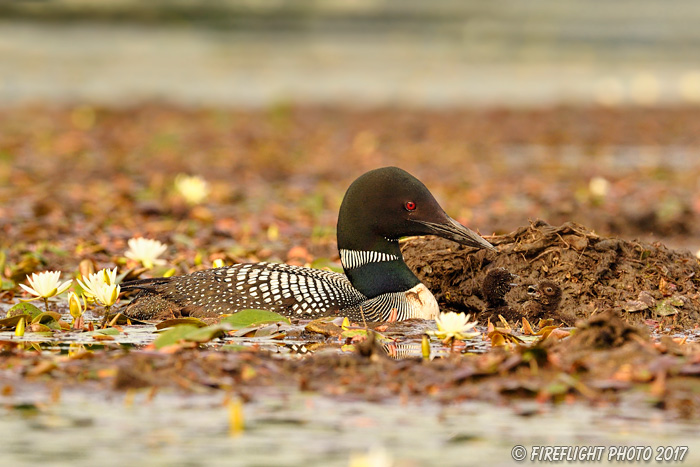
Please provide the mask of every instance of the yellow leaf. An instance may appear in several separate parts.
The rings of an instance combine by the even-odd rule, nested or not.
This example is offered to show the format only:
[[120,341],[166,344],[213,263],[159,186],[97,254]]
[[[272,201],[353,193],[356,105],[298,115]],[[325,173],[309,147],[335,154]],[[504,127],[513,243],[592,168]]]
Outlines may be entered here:
[[506,342],[506,341],[502,334],[498,333],[499,332],[495,332],[491,334],[491,343],[492,347],[496,347],[505,346]]

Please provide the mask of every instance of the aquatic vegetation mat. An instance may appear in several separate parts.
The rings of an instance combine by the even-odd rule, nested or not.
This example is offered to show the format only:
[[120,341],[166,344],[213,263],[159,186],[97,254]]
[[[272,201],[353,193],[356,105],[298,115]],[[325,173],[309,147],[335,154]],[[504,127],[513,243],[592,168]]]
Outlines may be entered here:
[[[700,210],[697,108],[482,110],[419,111],[390,109],[361,111],[280,106],[262,110],[185,109],[154,104],[122,109],[34,106],[0,111],[0,311],[0,389],[7,399],[44,388],[158,395],[165,392],[230,394],[249,402],[264,390],[290,390],[371,401],[428,400],[445,405],[457,401],[623,404],[667,409],[666,416],[697,418],[700,354],[697,346]],[[120,281],[176,274],[250,261],[276,261],[339,270],[334,227],[343,193],[355,176],[384,164],[403,167],[423,180],[452,217],[487,236],[500,252],[476,252],[436,238],[408,239],[402,246],[408,264],[435,294],[443,309],[470,314],[479,335],[443,342],[433,321],[374,324],[266,319],[170,320],[145,323],[119,316],[130,297],[117,291]],[[514,277],[494,306],[484,296],[486,275],[501,268]],[[60,271],[54,282],[46,275],[30,287],[27,275]],[[18,304],[36,295],[37,302]]]

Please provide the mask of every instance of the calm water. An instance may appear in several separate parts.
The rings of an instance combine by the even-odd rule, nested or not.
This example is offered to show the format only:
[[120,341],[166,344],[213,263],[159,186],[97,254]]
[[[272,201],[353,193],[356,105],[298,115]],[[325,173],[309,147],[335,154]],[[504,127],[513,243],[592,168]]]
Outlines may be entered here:
[[700,9],[695,1],[679,0],[670,9],[660,0],[597,2],[594,9],[586,0],[559,1],[551,0],[481,2],[477,1],[323,2],[308,4],[222,0],[172,15],[166,2],[154,2],[155,7],[118,0],[87,2],[91,8],[77,8],[69,1],[51,0],[30,8],[19,2],[12,5],[25,14],[0,20],[0,105],[41,101],[91,101],[118,105],[156,99],[194,105],[260,106],[281,102],[322,103],[353,105],[413,105],[434,107],[468,105],[543,105],[562,102],[645,105],[674,102],[700,102]]
[[[622,407],[596,410],[579,404],[552,408],[528,402],[509,408],[471,402],[441,407],[431,403],[371,403],[326,398],[307,394],[257,394],[255,400],[243,406],[245,430],[235,437],[230,434],[229,410],[222,395],[179,396],[171,393],[161,393],[149,401],[145,393],[89,394],[81,392],[63,392],[58,402],[50,403],[46,394],[32,393],[0,398],[4,406],[0,420],[0,433],[4,444],[3,461],[9,465],[124,465],[128,463],[149,465],[348,466],[350,460],[371,451],[392,459],[394,466],[447,466],[514,465],[509,452],[517,443],[529,449],[533,445],[607,445],[690,446],[685,465],[700,463],[700,447],[697,424],[665,421],[663,412]],[[12,408],[12,404],[33,401],[40,405],[39,409]]]

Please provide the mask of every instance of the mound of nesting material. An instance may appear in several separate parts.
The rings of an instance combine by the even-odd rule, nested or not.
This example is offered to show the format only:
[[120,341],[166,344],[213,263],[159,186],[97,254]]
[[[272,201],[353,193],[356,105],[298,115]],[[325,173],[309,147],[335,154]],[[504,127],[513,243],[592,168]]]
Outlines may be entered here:
[[543,221],[536,221],[509,234],[487,238],[500,252],[470,249],[440,238],[415,238],[403,243],[403,253],[408,265],[433,292],[444,310],[453,310],[474,313],[484,312],[486,306],[480,292],[482,282],[487,272],[492,268],[502,267],[517,275],[520,286],[514,288],[504,297],[516,316],[528,299],[527,287],[545,279],[553,280],[563,288],[563,298],[558,309],[548,317],[569,324],[599,312],[612,309],[630,321],[642,321],[647,319],[664,320],[686,326],[694,326],[700,316],[700,261],[688,251],[672,250],[657,242],[653,244],[601,236],[578,224],[568,223],[558,227],[551,226]]

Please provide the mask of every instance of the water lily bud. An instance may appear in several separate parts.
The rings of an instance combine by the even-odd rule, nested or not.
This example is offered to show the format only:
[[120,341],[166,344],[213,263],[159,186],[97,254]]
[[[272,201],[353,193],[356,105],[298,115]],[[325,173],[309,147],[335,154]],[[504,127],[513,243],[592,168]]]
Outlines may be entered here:
[[423,335],[421,344],[422,356],[424,360],[430,360],[430,356],[431,352],[429,339],[427,335]]
[[83,314],[84,306],[82,306],[78,297],[74,292],[69,292],[69,308],[71,316],[75,319],[79,318]]
[[26,322],[24,317],[22,317],[17,324],[15,331],[15,336],[19,337],[23,336],[25,332]]

